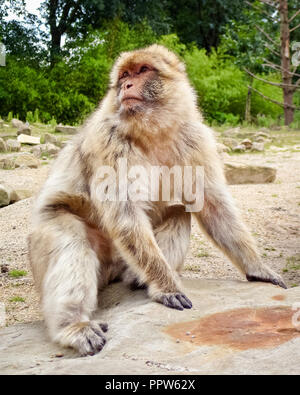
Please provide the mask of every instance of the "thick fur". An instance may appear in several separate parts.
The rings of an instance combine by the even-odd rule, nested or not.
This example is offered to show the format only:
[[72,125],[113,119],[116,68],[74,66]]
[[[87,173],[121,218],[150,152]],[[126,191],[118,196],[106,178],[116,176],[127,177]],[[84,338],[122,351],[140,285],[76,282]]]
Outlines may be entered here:
[[[131,202],[102,202],[97,199],[97,188],[99,184],[99,168],[104,165],[116,168],[118,158],[127,158],[129,166],[140,164],[147,168],[154,165],[164,166],[185,165],[204,166],[205,174],[204,209],[195,215],[200,225],[213,241],[248,278],[284,285],[280,277],[260,262],[253,240],[241,220],[227,189],[221,164],[218,156],[212,131],[202,123],[201,115],[196,104],[196,96],[188,81],[183,64],[175,55],[162,46],[154,45],[147,48],[122,54],[111,71],[111,87],[99,107],[83,126],[81,131],[60,153],[36,202],[33,219],[33,231],[29,238],[30,259],[35,280],[42,297],[42,307],[51,338],[63,345],[74,347],[83,355],[92,354],[101,350],[105,342],[103,325],[90,320],[96,307],[98,290],[119,277],[131,283],[146,284],[151,299],[180,310],[191,307],[191,303],[182,292],[177,273],[182,267],[189,243],[191,214],[185,211],[183,206],[170,206],[164,201]],[[149,104],[128,115],[122,113],[119,98],[120,85],[118,81],[120,71],[139,63],[151,64],[157,71],[156,77],[147,83],[144,94]]]

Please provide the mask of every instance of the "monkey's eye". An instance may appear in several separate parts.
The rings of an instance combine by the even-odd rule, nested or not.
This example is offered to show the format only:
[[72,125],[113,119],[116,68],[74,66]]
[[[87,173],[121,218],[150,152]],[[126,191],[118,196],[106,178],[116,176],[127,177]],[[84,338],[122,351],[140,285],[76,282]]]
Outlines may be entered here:
[[149,70],[149,67],[145,65],[143,65],[140,69],[139,73],[143,73]]
[[126,71],[124,71],[120,78],[121,79],[125,78],[129,76],[129,73]]

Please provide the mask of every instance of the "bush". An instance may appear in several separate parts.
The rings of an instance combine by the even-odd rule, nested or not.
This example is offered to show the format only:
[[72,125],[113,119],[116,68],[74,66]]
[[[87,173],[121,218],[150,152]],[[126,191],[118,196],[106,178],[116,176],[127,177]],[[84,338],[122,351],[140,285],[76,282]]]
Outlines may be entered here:
[[[79,39],[66,43],[66,49],[69,56],[61,60],[50,70],[48,66],[43,65],[31,66],[11,56],[7,56],[7,66],[0,68],[0,115],[8,114],[8,120],[12,119],[14,114],[29,122],[35,122],[77,124],[83,120],[95,107],[104,96],[108,86],[110,69],[117,56],[123,51],[131,50],[149,45],[155,42],[164,45],[179,55],[186,64],[188,74],[198,96],[199,105],[207,121],[211,123],[235,125],[244,120],[246,100],[248,89],[248,78],[233,60],[220,51],[213,51],[208,55],[204,49],[199,49],[194,45],[186,45],[181,43],[176,34],[172,34],[157,37],[145,22],[132,27],[116,19],[100,30],[90,32],[85,39]],[[284,112],[281,107],[267,101],[253,91],[251,111],[252,119],[262,126],[267,126],[278,121]],[[282,102],[282,90],[255,80],[253,87],[265,95]],[[263,78],[275,81],[280,80],[280,75],[264,75]],[[298,114],[295,119],[295,125],[299,125]],[[295,95],[295,101],[300,101],[300,96]]]

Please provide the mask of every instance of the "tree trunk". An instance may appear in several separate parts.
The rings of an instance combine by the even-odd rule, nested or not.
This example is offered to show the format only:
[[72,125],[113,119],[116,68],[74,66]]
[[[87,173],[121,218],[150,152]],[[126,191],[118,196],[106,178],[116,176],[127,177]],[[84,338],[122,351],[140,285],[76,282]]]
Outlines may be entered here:
[[57,30],[59,29],[51,29],[51,39],[50,58],[50,63],[52,68],[58,60],[60,56],[61,46],[61,33]]
[[[288,5],[288,0],[280,0],[279,10],[280,14],[280,27],[281,49],[281,55],[282,77],[283,84],[292,85],[292,76],[290,70],[290,65],[291,61],[290,56],[290,32],[289,28]],[[283,89],[284,105],[285,103],[284,111],[285,125],[289,125],[293,121],[294,113],[294,109],[290,107],[293,102],[293,91],[290,87],[286,86]]]
[[248,123],[252,122],[251,121],[251,104],[252,92],[253,78],[251,75],[250,78],[248,92],[246,101],[245,116],[245,121]]

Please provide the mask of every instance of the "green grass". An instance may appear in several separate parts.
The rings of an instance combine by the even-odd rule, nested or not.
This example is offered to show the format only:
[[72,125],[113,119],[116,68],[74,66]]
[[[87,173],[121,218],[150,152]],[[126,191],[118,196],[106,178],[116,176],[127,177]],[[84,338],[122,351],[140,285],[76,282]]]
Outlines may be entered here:
[[13,297],[8,300],[11,302],[23,302],[24,304],[25,300],[25,299],[21,297],[17,296],[15,297]]
[[196,256],[200,258],[203,257],[209,257],[209,254],[207,252],[203,251],[201,252],[196,254]]
[[300,270],[300,254],[296,254],[298,255],[292,256],[287,258],[287,267],[288,265],[290,269],[295,270]]
[[295,271],[300,270],[300,254],[295,254],[297,255],[286,258],[286,265],[283,269],[282,271],[285,273],[291,271]]
[[11,270],[8,274],[10,275],[8,276],[15,278],[19,278],[27,275],[28,273],[27,271],[21,270]]
[[278,196],[278,194],[272,194],[272,198],[273,197],[277,198]]

